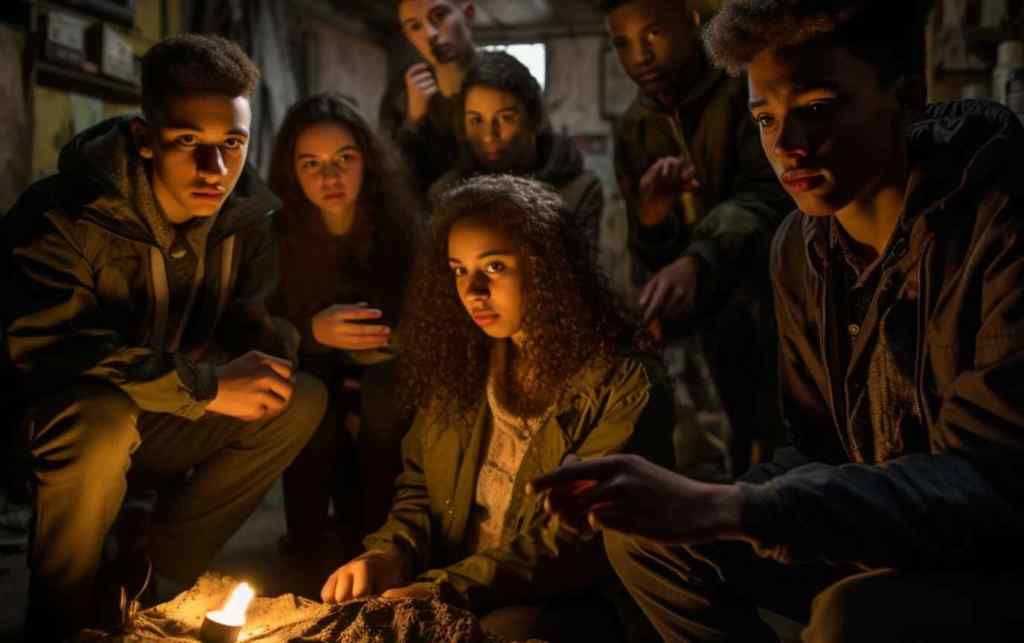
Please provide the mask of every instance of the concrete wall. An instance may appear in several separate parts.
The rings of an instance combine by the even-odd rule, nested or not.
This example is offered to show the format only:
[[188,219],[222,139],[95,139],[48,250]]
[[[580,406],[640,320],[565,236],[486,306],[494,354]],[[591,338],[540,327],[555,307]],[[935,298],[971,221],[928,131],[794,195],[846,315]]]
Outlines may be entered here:
[[378,109],[387,83],[389,57],[387,49],[379,42],[360,23],[339,19],[329,21],[319,21],[310,23],[307,28],[305,42],[307,58],[306,63],[306,83],[309,94],[324,92],[335,92],[351,97],[375,128],[378,120]]

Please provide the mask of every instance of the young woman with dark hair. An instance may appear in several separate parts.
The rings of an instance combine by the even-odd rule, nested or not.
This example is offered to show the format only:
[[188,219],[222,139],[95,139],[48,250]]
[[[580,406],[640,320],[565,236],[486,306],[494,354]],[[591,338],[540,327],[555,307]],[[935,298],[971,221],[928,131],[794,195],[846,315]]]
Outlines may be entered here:
[[527,495],[524,483],[537,473],[557,468],[566,458],[587,458],[623,451],[638,452],[659,461],[671,461],[672,394],[658,362],[637,349],[638,330],[615,299],[591,259],[588,246],[560,213],[560,197],[541,183],[505,174],[472,178],[443,195],[433,217],[431,232],[420,252],[401,328],[404,347],[400,390],[407,407],[416,410],[416,419],[402,446],[404,466],[387,523],[364,541],[368,552],[338,569],[326,582],[321,598],[334,603],[384,591],[384,597],[423,597],[435,591],[481,615],[484,627],[509,639],[540,638],[564,641],[568,630],[580,640],[604,640],[615,631],[614,615],[594,589],[610,576],[600,545],[580,537],[584,527],[545,520],[542,499]]
[[[398,443],[407,426],[406,418],[390,402],[395,380],[395,343],[392,338],[410,268],[415,231],[417,203],[396,154],[375,133],[364,118],[345,98],[323,93],[300,101],[288,113],[276,140],[269,183],[285,204],[276,219],[282,279],[270,307],[301,330],[299,364],[328,383],[332,403],[316,435],[284,475],[285,506],[289,544],[294,552],[318,556],[327,522],[330,495],[333,487],[336,513],[344,513],[355,534],[379,527],[385,517],[394,478],[400,468]],[[358,413],[358,465],[343,467],[348,472],[359,471],[359,476],[347,475],[345,483],[337,483],[339,444],[349,440],[345,417]]]
[[477,174],[508,173],[538,179],[555,189],[562,198],[561,210],[577,230],[596,247],[604,200],[601,183],[596,175],[585,169],[583,158],[572,139],[552,131],[544,105],[543,90],[527,68],[516,58],[504,52],[480,52],[466,75],[458,101],[457,133],[463,147],[458,164],[434,183],[430,193],[434,200],[458,181]]

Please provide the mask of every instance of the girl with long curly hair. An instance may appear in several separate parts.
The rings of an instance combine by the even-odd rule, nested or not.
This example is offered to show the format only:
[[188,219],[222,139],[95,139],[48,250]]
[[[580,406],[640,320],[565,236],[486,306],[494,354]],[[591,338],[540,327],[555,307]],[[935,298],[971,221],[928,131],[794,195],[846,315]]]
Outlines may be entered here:
[[476,177],[454,187],[440,199],[413,275],[401,328],[404,348],[401,381],[402,398],[417,416],[402,445],[404,466],[387,523],[364,541],[368,552],[338,569],[325,583],[321,598],[332,603],[384,591],[384,597],[423,597],[434,592],[481,615],[483,626],[508,639],[605,640],[617,630],[613,614],[595,590],[609,577],[599,540],[587,541],[582,525],[551,522],[544,517],[543,500],[528,493],[525,482],[570,460],[631,450],[666,463],[671,460],[672,399],[659,363],[637,348],[638,331],[607,287],[582,237],[559,212],[560,197],[542,183],[505,174]]
[[[298,102],[290,109],[277,136],[271,167],[270,185],[285,203],[276,218],[282,279],[270,307],[301,330],[299,366],[323,379],[331,394],[329,410],[314,438],[284,474],[284,497],[288,535],[281,544],[306,562],[317,563],[323,556],[324,533],[334,526],[328,521],[330,496],[334,490],[335,514],[347,516],[348,537],[379,527],[385,517],[394,478],[400,470],[399,444],[409,419],[390,403],[396,385],[395,344],[392,337],[411,268],[417,204],[396,153],[374,132],[363,116],[343,97],[321,93]],[[350,413],[359,415],[358,449],[341,448],[350,438],[344,422]],[[359,463],[346,462],[339,468],[339,454],[347,457],[356,451]],[[339,469],[347,473],[341,481]]]

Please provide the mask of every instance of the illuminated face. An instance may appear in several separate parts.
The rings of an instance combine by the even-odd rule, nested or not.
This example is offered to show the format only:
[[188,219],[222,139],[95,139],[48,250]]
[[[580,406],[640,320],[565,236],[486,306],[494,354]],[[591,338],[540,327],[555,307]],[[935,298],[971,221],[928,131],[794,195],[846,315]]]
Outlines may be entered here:
[[536,134],[535,127],[527,115],[523,101],[509,92],[481,85],[470,88],[465,97],[465,123],[466,139],[478,164],[494,172],[502,171],[525,172],[532,168],[536,154]]
[[349,129],[333,122],[320,122],[305,127],[297,137],[293,156],[294,170],[304,194],[321,212],[325,217],[337,220],[350,220],[354,215],[364,178],[364,160],[363,153]]
[[607,25],[613,46],[624,69],[645,94],[654,97],[674,96],[679,90],[677,84],[683,69],[692,64],[701,46],[697,34],[699,19],[696,12],[681,10],[682,3],[665,0],[632,0],[610,11],[607,18]]
[[145,142],[139,149],[141,157],[152,160],[152,185],[155,196],[168,219],[173,223],[182,223],[193,218],[216,215],[233,190],[243,169],[247,155],[251,117],[249,99],[240,96],[234,97],[218,93],[200,93],[173,97],[168,100],[158,121],[147,126],[137,122],[138,131]]
[[474,321],[488,336],[500,339],[509,338],[521,343],[524,310],[522,266],[513,240],[502,229],[486,224],[482,219],[470,217],[458,221],[450,231],[448,245],[449,264],[454,275],[457,292],[465,308]]
[[763,149],[782,185],[804,213],[811,215],[833,215],[857,200],[871,198],[879,183],[901,156],[899,147],[904,145],[902,109],[895,87],[882,86],[874,69],[841,47],[817,45],[762,52],[748,66],[751,114],[758,126]]
[[407,39],[427,62],[434,66],[452,63],[469,58],[472,54],[474,47],[471,34],[471,24],[476,10],[472,3],[455,0],[403,0],[398,7],[399,17],[403,32]]

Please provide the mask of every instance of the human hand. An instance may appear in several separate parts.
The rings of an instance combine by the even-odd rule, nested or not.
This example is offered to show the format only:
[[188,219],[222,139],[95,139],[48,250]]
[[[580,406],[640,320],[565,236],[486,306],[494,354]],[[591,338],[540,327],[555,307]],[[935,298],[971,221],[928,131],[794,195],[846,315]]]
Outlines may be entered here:
[[370,320],[382,318],[382,310],[367,307],[365,303],[351,305],[347,304],[333,305],[317,313],[312,320],[312,327],[314,338],[323,345],[344,350],[362,350],[380,348],[386,346],[390,338],[391,329],[386,325],[371,325],[359,323],[360,320]]
[[250,351],[244,355],[217,367],[218,389],[216,396],[207,404],[207,411],[224,415],[246,421],[253,421],[278,414],[288,406],[293,389],[294,371],[292,362],[256,351]]
[[431,68],[427,63],[420,62],[410,66],[405,75],[405,79],[407,98],[406,127],[414,127],[425,119],[429,110],[429,104],[431,97],[439,91],[435,77]]
[[[697,544],[723,538],[738,537],[740,529],[740,490],[734,485],[717,485],[698,482],[656,465],[637,455],[618,454],[586,461],[570,462],[528,484],[530,493],[547,493],[545,509],[549,514],[568,520],[579,520],[574,516],[585,515],[592,529],[607,529],[659,542],[675,544]],[[580,493],[571,493],[573,487],[584,490]]]
[[415,583],[401,587],[388,590],[381,594],[381,598],[389,600],[416,599],[421,600],[429,600],[435,596],[434,583],[420,583]]
[[656,226],[663,222],[669,214],[683,192],[695,190],[701,186],[696,177],[696,168],[692,163],[684,160],[680,157],[663,157],[650,166],[641,178],[639,186],[640,194],[640,223],[644,226]]
[[701,260],[692,256],[684,256],[665,267],[652,277],[644,287],[637,301],[642,311],[643,324],[647,325],[656,320],[664,318],[676,320],[685,320],[693,311],[700,284]]
[[323,603],[339,603],[380,593],[404,584],[405,580],[402,571],[402,561],[392,555],[381,552],[367,552],[337,569],[326,581],[320,593]]

